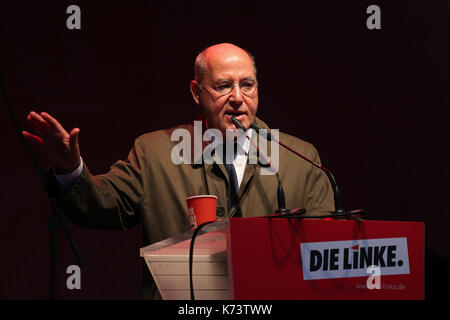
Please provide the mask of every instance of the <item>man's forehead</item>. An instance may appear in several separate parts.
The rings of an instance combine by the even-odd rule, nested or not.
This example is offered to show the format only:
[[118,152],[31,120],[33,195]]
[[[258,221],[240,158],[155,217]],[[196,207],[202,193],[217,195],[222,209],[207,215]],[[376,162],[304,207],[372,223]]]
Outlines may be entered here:
[[237,63],[248,63],[252,64],[252,60],[248,53],[242,49],[238,47],[225,47],[227,48],[219,47],[210,47],[205,52],[205,57],[207,64],[213,66],[218,64]]
[[254,77],[254,69],[253,62],[251,58],[248,53],[243,50],[239,48],[241,50],[215,50],[207,53],[206,57],[206,72],[211,76],[218,76],[219,73],[223,76],[230,75],[242,77]]

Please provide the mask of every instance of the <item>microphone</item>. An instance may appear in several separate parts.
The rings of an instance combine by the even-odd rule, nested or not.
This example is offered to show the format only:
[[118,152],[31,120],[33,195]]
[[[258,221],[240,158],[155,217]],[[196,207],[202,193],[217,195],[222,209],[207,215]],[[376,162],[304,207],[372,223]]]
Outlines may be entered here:
[[[300,157],[311,164],[325,172],[333,187],[335,208],[334,214],[338,214],[339,216],[349,214],[349,215],[358,214],[364,214],[365,210],[361,209],[357,210],[349,211],[344,210],[343,207],[342,196],[335,179],[331,172],[317,163],[309,159],[303,155],[292,149],[272,136],[269,131],[267,134],[267,141],[274,141],[288,150],[293,153]],[[249,127],[253,129],[259,134],[260,130],[264,129],[253,123]]]
[[287,214],[291,212],[286,208],[285,200],[285,196],[284,192],[278,172],[273,168],[272,164],[268,161],[266,157],[259,149],[255,143],[245,132],[248,129],[243,126],[241,122],[234,117],[231,118],[231,119],[235,126],[238,130],[242,130],[247,139],[255,146],[259,153],[269,165],[272,170],[275,174],[278,182],[277,193],[278,208],[276,211],[277,214]]

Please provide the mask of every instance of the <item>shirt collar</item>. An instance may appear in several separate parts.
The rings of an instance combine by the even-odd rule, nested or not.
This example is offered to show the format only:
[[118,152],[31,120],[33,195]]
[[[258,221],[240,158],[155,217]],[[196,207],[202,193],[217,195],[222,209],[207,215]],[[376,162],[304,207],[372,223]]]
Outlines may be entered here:
[[243,134],[237,138],[238,151],[238,155],[240,155],[244,153],[246,155],[248,155],[249,150],[251,142],[250,141],[247,137],[247,136],[251,138],[253,141],[254,130],[250,128]]

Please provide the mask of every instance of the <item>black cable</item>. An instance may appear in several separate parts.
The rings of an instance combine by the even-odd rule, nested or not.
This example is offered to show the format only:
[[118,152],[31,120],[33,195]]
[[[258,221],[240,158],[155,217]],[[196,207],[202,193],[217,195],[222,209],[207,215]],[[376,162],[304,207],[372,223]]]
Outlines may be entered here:
[[296,219],[314,219],[335,218],[340,218],[355,219],[353,218],[359,219],[360,216],[367,214],[367,211],[363,209],[359,209],[357,210],[349,211],[345,211],[340,213],[332,212],[331,214],[315,216],[309,216],[294,214],[289,214],[277,216],[277,215],[259,217],[262,218],[275,218]]
[[189,272],[190,290],[190,294],[191,300],[195,300],[194,296],[193,279],[192,275],[193,261],[193,255],[194,243],[197,236],[197,235],[203,227],[214,222],[216,222],[216,220],[212,221],[206,222],[198,226],[193,233],[190,245],[189,256]]

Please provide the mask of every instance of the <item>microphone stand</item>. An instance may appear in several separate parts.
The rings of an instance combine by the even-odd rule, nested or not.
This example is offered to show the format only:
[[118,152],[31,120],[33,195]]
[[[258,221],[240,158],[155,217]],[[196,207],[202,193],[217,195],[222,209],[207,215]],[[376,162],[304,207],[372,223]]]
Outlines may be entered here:
[[[289,151],[295,154],[324,172],[331,183],[333,188],[334,195],[335,211],[330,212],[331,216],[322,216],[322,218],[334,217],[337,218],[356,218],[367,213],[365,209],[349,210],[345,210],[343,207],[342,196],[338,186],[334,177],[331,172],[317,163],[311,160],[289,147],[272,136],[270,132],[267,132],[266,140],[270,141],[274,141]],[[253,123],[249,127],[253,129],[259,134],[259,132],[262,128]]]
[[[73,251],[80,266],[84,266],[84,260],[76,243],[69,230],[64,214],[60,212],[56,206],[52,202],[52,215],[48,222],[49,242],[49,260],[50,264],[49,273],[49,288],[50,300],[55,300],[56,296],[56,276],[58,256],[58,228],[61,227],[70,244]],[[0,67],[0,92],[2,96],[10,118],[20,139],[24,146],[39,176],[45,192],[45,173],[38,161],[28,141],[22,136],[22,129],[19,123],[12,107],[9,102],[6,90],[2,69]]]
[[268,160],[266,156],[260,150],[254,141],[245,133],[247,130],[239,120],[235,117],[230,117],[237,130],[241,130],[245,136],[257,150],[259,154],[263,157],[264,161],[268,164],[276,176],[278,184],[277,189],[277,196],[278,208],[273,216],[282,217],[280,216],[287,217],[304,214],[306,210],[302,208],[298,208],[291,210],[287,209],[285,201],[285,194],[281,182],[281,180],[277,171]]

